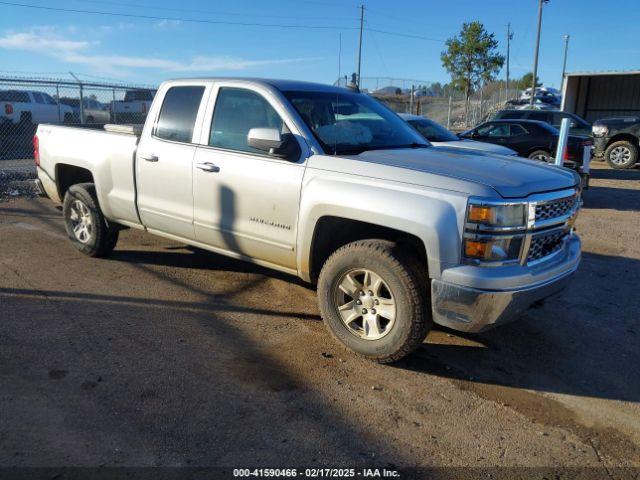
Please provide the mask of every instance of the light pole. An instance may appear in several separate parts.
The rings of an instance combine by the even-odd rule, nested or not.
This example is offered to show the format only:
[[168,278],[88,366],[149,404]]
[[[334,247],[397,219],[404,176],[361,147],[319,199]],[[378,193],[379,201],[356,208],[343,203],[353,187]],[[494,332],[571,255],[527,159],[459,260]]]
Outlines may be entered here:
[[567,60],[568,48],[570,37],[567,33],[564,37],[565,46],[564,51],[564,56],[562,73],[562,77],[560,85],[560,86],[561,91],[563,87],[566,70]]
[[510,42],[513,38],[513,33],[511,32],[510,21],[507,27],[507,41],[506,64],[506,84],[505,101],[508,100],[509,91],[510,69]]
[[361,69],[362,47],[363,28],[364,18],[364,5],[361,5],[360,10],[360,20],[359,43],[358,50],[357,73],[357,86],[360,90],[361,82]]
[[541,32],[542,16],[543,5],[549,2],[549,0],[539,0],[538,17],[538,21],[536,42],[534,54],[534,58],[533,75],[531,91],[530,105],[533,107],[535,98],[535,94],[537,74],[538,64],[539,48]]

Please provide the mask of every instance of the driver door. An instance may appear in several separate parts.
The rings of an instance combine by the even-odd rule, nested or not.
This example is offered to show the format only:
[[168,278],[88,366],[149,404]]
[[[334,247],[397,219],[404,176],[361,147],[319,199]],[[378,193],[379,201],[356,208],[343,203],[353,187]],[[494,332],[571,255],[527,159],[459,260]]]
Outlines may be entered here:
[[[294,270],[296,266],[295,251],[298,213],[302,181],[305,169],[306,153],[300,153],[299,158],[289,160],[276,157],[248,146],[247,136],[251,128],[276,128],[283,132],[289,131],[295,134],[295,128],[287,113],[270,93],[258,87],[227,85],[221,83],[210,100],[207,118],[211,119],[209,126],[204,127],[200,145],[195,154],[193,168],[194,227],[196,239],[207,246],[242,257]],[[307,152],[306,144],[300,151]]]
[[509,136],[509,125],[504,123],[491,123],[476,129],[476,135],[472,138],[475,140],[491,143],[503,145],[507,143]]

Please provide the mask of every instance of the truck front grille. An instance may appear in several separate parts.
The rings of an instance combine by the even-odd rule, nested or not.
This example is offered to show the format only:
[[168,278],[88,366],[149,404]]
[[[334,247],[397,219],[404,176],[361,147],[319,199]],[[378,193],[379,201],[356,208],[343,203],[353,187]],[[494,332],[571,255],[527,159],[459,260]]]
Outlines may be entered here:
[[530,247],[527,259],[528,263],[541,259],[558,251],[562,248],[564,240],[568,233],[567,231],[558,232],[545,234],[532,235]]
[[564,216],[570,213],[575,208],[578,201],[578,195],[574,194],[572,196],[537,204],[535,208],[535,221],[540,222]]

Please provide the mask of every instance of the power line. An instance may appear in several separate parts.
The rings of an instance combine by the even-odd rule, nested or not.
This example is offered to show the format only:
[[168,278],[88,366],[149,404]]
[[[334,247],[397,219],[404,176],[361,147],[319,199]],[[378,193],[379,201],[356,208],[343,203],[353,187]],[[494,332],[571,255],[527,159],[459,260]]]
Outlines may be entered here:
[[[256,14],[222,11],[216,11],[201,9],[195,9],[177,8],[135,3],[108,1],[106,0],[83,0],[79,3],[91,3],[101,5],[117,6],[130,8],[145,9],[150,9],[168,11],[174,11],[186,13],[194,13],[241,17],[277,18],[282,18],[310,20],[326,19],[336,20],[336,17],[301,16],[281,15],[269,15],[261,13],[254,13]],[[349,18],[345,17],[341,19],[357,21],[357,17]]]
[[374,32],[386,35],[417,39],[441,43],[445,43],[446,40],[427,37],[424,36],[405,33],[396,32],[384,30],[373,28],[368,28],[368,30]]
[[[160,21],[164,20],[177,21],[188,23],[227,25],[254,27],[305,29],[332,30],[359,30],[359,27],[353,26],[321,25],[295,24],[266,23],[254,22],[241,22],[221,20],[188,18],[171,16],[163,16],[92,10],[66,8],[41,5],[36,5],[16,2],[0,1],[0,5],[51,11],[55,11],[78,14],[86,14],[116,17],[135,18],[147,20],[155,20]],[[367,28],[370,31],[386,35],[443,43],[446,41],[444,40],[417,35],[373,28]]]
[[219,20],[200,19],[136,14],[129,13],[109,12],[93,10],[75,9],[37,5],[13,2],[0,1],[0,4],[10,6],[52,11],[58,11],[67,13],[86,14],[132,18],[136,18],[150,20],[165,20],[178,21],[190,23],[196,23],[230,25],[242,26],[288,28],[345,30],[357,30],[359,27],[316,25],[290,24],[276,24],[252,22],[239,22]]

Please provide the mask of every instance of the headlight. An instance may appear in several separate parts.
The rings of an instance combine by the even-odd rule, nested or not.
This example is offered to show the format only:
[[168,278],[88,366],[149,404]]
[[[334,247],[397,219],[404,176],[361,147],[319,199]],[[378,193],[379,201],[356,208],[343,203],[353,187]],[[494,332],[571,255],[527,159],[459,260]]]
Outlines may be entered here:
[[508,227],[526,227],[526,212],[527,214],[526,204],[516,204],[490,205],[479,203],[478,204],[470,203],[467,212],[467,223],[476,224],[480,226],[495,227],[499,228]]
[[467,259],[474,259],[486,262],[503,262],[516,261],[519,259],[524,236],[516,237],[497,237],[484,239],[480,238],[473,239],[469,238],[464,238],[464,254]]
[[602,137],[607,135],[608,133],[608,127],[605,125],[593,125],[592,128],[592,132],[593,136],[598,137]]
[[524,233],[527,227],[528,213],[528,203],[499,203],[487,202],[480,199],[470,199],[466,213],[465,232],[463,242],[463,256],[474,263],[498,264],[515,262],[519,261],[524,239]]

